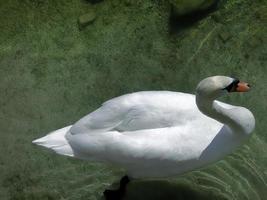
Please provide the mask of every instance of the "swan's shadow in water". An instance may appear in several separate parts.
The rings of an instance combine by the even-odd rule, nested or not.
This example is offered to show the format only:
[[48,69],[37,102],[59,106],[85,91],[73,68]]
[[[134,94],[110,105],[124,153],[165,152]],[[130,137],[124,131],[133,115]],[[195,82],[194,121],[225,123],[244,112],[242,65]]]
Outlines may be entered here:
[[[122,200],[178,200],[226,200],[226,198],[220,195],[208,190],[202,190],[195,185],[193,186],[186,184],[161,180],[153,180],[149,181],[134,181],[130,182],[127,186],[126,194]],[[101,199],[102,200],[106,199],[103,196]]]

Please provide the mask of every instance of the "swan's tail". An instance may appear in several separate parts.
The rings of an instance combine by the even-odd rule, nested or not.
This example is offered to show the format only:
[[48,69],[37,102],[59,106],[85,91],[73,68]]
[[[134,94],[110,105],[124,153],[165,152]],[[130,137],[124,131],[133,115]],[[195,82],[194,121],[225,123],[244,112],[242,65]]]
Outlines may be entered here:
[[74,153],[73,150],[69,144],[69,143],[65,137],[71,127],[72,126],[68,126],[55,131],[54,131],[43,137],[32,141],[32,143],[51,149],[57,153],[63,155],[74,157]]

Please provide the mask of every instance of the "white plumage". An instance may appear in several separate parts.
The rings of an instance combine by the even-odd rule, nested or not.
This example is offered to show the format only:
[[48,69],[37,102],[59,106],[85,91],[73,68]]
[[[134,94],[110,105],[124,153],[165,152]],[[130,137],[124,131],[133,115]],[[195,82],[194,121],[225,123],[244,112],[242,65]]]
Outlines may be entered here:
[[147,91],[128,94],[112,99],[104,103],[100,108],[84,117],[71,126],[55,131],[44,137],[33,141],[33,143],[44,146],[51,149],[60,154],[87,160],[108,162],[125,168],[130,176],[134,178],[143,178],[166,177],[183,173],[203,166],[216,161],[222,158],[237,147],[247,138],[254,128],[255,121],[251,112],[245,108],[234,106],[213,100],[224,93],[222,92],[213,92],[221,90],[233,82],[232,78],[220,76],[216,76],[205,79],[204,83],[209,82],[213,82],[213,84],[199,84],[197,91],[197,105],[195,95],[183,93],[166,91]]

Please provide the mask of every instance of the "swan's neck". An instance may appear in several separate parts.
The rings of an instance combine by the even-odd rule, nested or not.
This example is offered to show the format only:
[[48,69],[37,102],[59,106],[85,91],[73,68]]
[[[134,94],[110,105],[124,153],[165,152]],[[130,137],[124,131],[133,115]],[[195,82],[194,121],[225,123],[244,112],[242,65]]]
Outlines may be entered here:
[[241,120],[236,116],[236,112],[234,112],[235,110],[238,111],[239,109],[239,107],[238,107],[231,109],[227,109],[221,106],[213,99],[202,97],[198,95],[196,95],[196,103],[200,111],[204,114],[228,126],[233,132],[238,133],[243,133],[248,131],[243,129],[245,129],[245,128]]

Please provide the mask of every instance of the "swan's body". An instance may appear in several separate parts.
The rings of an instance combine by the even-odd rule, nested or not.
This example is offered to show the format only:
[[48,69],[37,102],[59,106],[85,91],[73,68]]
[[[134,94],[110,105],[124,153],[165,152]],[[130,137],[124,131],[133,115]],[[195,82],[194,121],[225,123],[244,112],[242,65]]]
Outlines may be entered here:
[[[88,160],[109,162],[124,167],[132,178],[145,178],[166,177],[179,174],[196,169],[221,159],[243,143],[250,134],[254,128],[255,122],[253,115],[248,109],[227,104],[213,100],[220,94],[214,93],[211,95],[210,91],[205,91],[205,86],[200,86],[196,96],[191,94],[165,91],[158,91],[140,92],[124,95],[110,100],[104,103],[100,108],[81,119],[73,125],[64,128],[51,133],[45,137],[35,140],[34,143],[50,148],[61,154]],[[230,85],[232,78],[228,78],[223,85]]]

